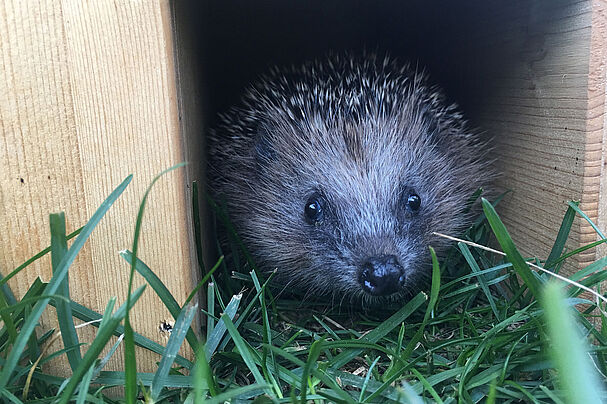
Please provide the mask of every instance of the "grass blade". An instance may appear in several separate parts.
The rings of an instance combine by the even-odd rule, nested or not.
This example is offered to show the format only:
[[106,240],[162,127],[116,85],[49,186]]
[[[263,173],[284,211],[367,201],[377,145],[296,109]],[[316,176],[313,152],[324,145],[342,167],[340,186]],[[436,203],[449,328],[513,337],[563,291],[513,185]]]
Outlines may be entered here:
[[215,304],[215,290],[214,292],[215,285],[213,282],[209,282],[207,286],[207,310],[206,315],[207,319],[206,324],[206,334],[205,345],[208,345],[215,327],[215,316],[214,312]]
[[[65,277],[70,266],[94,229],[114,202],[122,193],[126,188],[132,179],[132,175],[129,175],[110,195],[101,205],[93,215],[71,247],[57,266],[57,269],[45,289],[43,294],[50,295],[54,295],[58,288]],[[8,356],[0,374],[0,388],[6,387],[9,380],[26,345],[50,299],[47,298],[36,303],[30,315],[22,326],[19,334]]]
[[440,288],[440,269],[437,256],[433,248],[431,246],[430,250],[432,261],[432,278],[430,299],[426,310],[424,316],[422,323],[411,340],[408,343],[405,349],[401,355],[402,362],[406,362],[409,361],[409,357],[418,343],[421,339],[426,326],[433,312],[437,301]]
[[22,404],[23,402],[18,398],[6,389],[5,388],[1,388],[3,389],[0,389],[0,395],[2,395],[7,401],[8,402],[15,404]]
[[464,257],[471,269],[473,273],[477,274],[477,280],[487,299],[494,314],[496,319],[501,320],[503,319],[499,314],[498,310],[493,297],[484,276],[479,274],[481,270],[473,256],[470,250],[466,244],[459,242],[458,246]]
[[576,331],[577,327],[571,313],[571,309],[567,306],[562,289],[556,282],[550,282],[545,286],[542,302],[546,313],[551,346],[551,352],[559,372],[560,383],[565,390],[566,398],[565,402],[569,404],[582,403],[602,403],[602,388],[588,360],[589,358],[585,350],[585,342]]
[[56,305],[57,301],[61,301],[69,304],[70,300],[60,295],[57,294],[53,295],[39,295],[21,299],[18,303],[12,305],[0,310],[0,314],[10,314],[16,318],[21,314],[24,309],[29,308],[38,301],[46,298],[53,299],[50,301],[54,301],[53,305]]
[[272,353],[268,351],[265,345],[272,345],[272,338],[270,321],[266,304],[266,290],[265,288],[267,284],[261,285],[255,271],[251,271],[250,274],[254,283],[260,303],[261,309],[263,327],[262,328],[263,335],[262,358],[261,364],[265,380],[272,385],[274,390],[279,398],[283,398],[282,390],[273,375],[272,372],[268,371],[268,357],[271,362],[276,363]]
[[185,308],[181,312],[177,318],[166,347],[165,351],[163,355],[151,386],[151,396],[154,401],[156,401],[164,385],[164,379],[169,373],[177,353],[182,345],[188,331],[191,331],[190,325],[197,311],[198,306],[197,304],[193,306]]
[[79,386],[79,393],[77,399],[76,404],[85,404],[88,392],[88,391],[95,368],[94,366],[91,366],[89,370],[86,373]]
[[571,202],[568,202],[569,207],[575,210],[580,216],[586,220],[600,237],[602,239],[606,239],[605,235],[602,232],[594,222],[579,208],[579,202],[575,202],[569,201]]
[[[0,293],[4,295],[6,302],[11,305],[17,303],[17,301],[9,286],[7,284],[3,283],[2,282]],[[0,273],[0,282],[4,279],[2,275]]]
[[[27,316],[31,314],[31,308],[32,304],[29,303],[23,304],[23,302],[35,302],[44,298],[42,294],[47,284],[41,281],[40,278],[36,278],[19,303],[16,302],[10,306],[2,309],[2,314],[8,314],[5,318],[9,319],[10,324],[5,324],[7,334],[2,333],[0,340],[0,344],[5,344],[6,351],[8,351],[8,347],[13,344],[17,337],[17,332],[16,325],[26,320]],[[40,354],[40,349],[35,343],[35,333],[33,338],[28,339],[28,354],[30,358],[37,358]],[[0,294],[4,299],[5,295],[8,299],[3,301],[5,303],[13,299],[12,293],[5,291],[9,288],[3,284],[6,295]],[[20,377],[17,371],[15,378]],[[54,297],[57,295],[51,295]],[[15,334],[13,336],[13,330]]]
[[[388,369],[383,376],[384,380],[388,380],[394,375],[402,373],[403,367],[407,367],[407,365],[410,360],[410,356],[413,351],[422,337],[426,326],[432,314],[435,307],[440,289],[440,268],[434,248],[430,247],[430,251],[432,260],[432,282],[430,298],[424,316],[422,323],[418,328],[412,338],[410,339],[402,353],[398,356],[400,363],[393,361]],[[399,363],[401,366],[397,367]]]
[[[213,329],[205,345],[205,352],[206,358],[211,358],[221,341],[226,331],[226,327],[225,322],[221,317],[219,321]],[[232,297],[232,298],[226,307],[224,314],[226,316],[230,319],[234,318],[242,298],[242,294],[239,294]]]
[[[10,279],[19,273],[19,272],[51,251],[51,247],[49,246],[38,253],[26,261],[8,274],[7,276],[0,279],[0,285],[4,286]],[[77,236],[78,236],[83,229],[82,227],[67,235],[68,241]]]
[[359,396],[358,400],[359,402],[363,402],[364,396],[365,393],[369,384],[371,375],[372,375],[372,371],[377,363],[381,358],[378,355],[369,367],[367,374],[364,379]]
[[601,258],[594,262],[590,264],[586,267],[575,273],[568,278],[575,281],[580,281],[590,275],[601,270],[607,266],[607,256]]
[[[103,349],[113,334],[115,329],[125,317],[129,308],[125,302],[107,321],[104,321],[103,327],[99,328],[97,335],[87,350],[80,364],[71,377],[60,397],[59,404],[66,404],[71,401],[72,395],[78,384],[83,377],[96,360]],[[135,290],[129,300],[133,305],[139,298],[145,289],[146,284]]]
[[[224,313],[221,318],[226,326],[227,330],[235,344],[238,350],[240,355],[251,372],[253,376],[258,384],[265,384],[265,380],[259,371],[255,362],[251,355],[251,352],[248,345],[243,339],[232,322],[229,316]],[[266,393],[270,393],[269,389]]]
[[490,225],[503,251],[506,255],[509,261],[512,263],[515,270],[524,282],[533,296],[539,297],[540,291],[538,279],[532,272],[526,262],[517,249],[503,223],[497,214],[491,203],[484,198],[482,198],[483,209]]
[[[91,325],[99,328],[102,325],[93,321],[104,319],[100,314],[73,301],[70,302],[70,303],[75,317],[86,322],[91,322]],[[143,348],[151,351],[160,355],[164,352],[164,347],[156,342],[149,339],[138,333],[134,333],[134,338],[135,344]],[[192,368],[193,363],[187,359],[181,356],[177,356],[176,363],[187,368]],[[124,328],[122,325],[118,325],[113,332],[116,337],[124,334]],[[51,306],[53,303],[51,300]]]
[[[558,233],[550,253],[546,261],[545,268],[548,269],[554,265],[553,263],[560,257],[563,251],[576,215],[576,210],[569,206],[565,214]],[[579,205],[579,202],[572,202],[577,206]]]
[[108,352],[99,362],[94,369],[93,378],[97,377],[101,372],[109,360],[114,354],[115,353],[122,342],[124,337],[123,333],[120,337],[118,337],[116,341],[112,347]]
[[10,315],[10,308],[15,305],[9,306],[4,291],[0,294],[0,316],[8,334],[9,341],[8,342],[9,344],[13,344],[17,338],[18,334],[16,326],[13,320],[13,316]]
[[198,182],[193,180],[192,185],[192,213],[193,223],[194,237],[194,241],[196,248],[196,252],[197,262],[199,266],[200,271],[201,275],[206,273],[203,257],[203,238],[201,232],[201,225],[200,210],[199,201]]
[[202,401],[206,404],[223,404],[227,402],[232,402],[232,398],[233,399],[241,395],[254,391],[263,391],[267,390],[269,386],[265,384],[255,384],[251,385],[245,386],[239,388],[231,389],[214,397]]
[[209,272],[200,280],[196,286],[190,293],[186,299],[183,306],[187,306],[197,293],[199,290],[222,264],[224,257],[220,256],[215,264]]
[[[138,388],[137,383],[135,346],[134,341],[134,334],[128,318],[125,318],[124,331],[124,352],[125,386],[125,395],[126,403],[131,404],[135,404]],[[127,317],[128,315],[128,309],[127,311]]]
[[207,394],[207,390],[214,396],[218,395],[219,389],[216,384],[213,373],[210,367],[210,365],[205,355],[205,347],[201,344],[198,349],[196,356],[197,359],[195,365],[193,374],[194,398],[194,404],[201,404],[205,401],[204,398]]
[[[334,393],[338,394],[341,399],[345,402],[351,403],[355,403],[354,399],[345,391],[339,387],[336,382],[331,379],[326,373],[320,371],[320,370],[311,368],[310,370],[312,374],[333,390],[333,394]],[[297,365],[303,369],[306,364],[295,356],[281,349],[274,346],[266,346],[276,354],[288,360]]]
[[[307,396],[307,387],[309,383],[309,378],[310,372],[313,367],[317,366],[317,360],[321,353],[323,343],[325,339],[321,339],[313,342],[309,350],[308,358],[305,364],[301,378],[301,384],[300,391],[301,397],[300,399],[303,404],[307,401],[306,394]],[[266,342],[263,344],[269,346]]]
[[137,374],[135,348],[133,331],[130,324],[129,311],[132,306],[129,301],[131,294],[136,266],[140,232],[147,199],[155,183],[165,174],[185,165],[185,163],[180,163],[169,168],[163,171],[154,178],[146,190],[140,204],[135,226],[133,241],[130,272],[126,305],[127,309],[124,321],[125,334],[124,343],[125,384],[125,397],[127,404],[135,404],[137,393]]
[[[55,300],[55,306],[63,344],[65,348],[75,347],[67,351],[67,357],[72,371],[78,366],[82,358],[80,349],[78,336],[74,325],[71,307],[69,303],[69,274],[66,274],[65,279],[59,284],[57,293],[68,300],[58,299]],[[53,273],[57,271],[58,266],[68,250],[65,223],[65,217],[64,213],[50,214],[51,252],[51,260]]]
[[576,255],[580,253],[598,246],[607,242],[607,239],[603,239],[590,243],[564,254],[552,262],[549,263],[551,268],[553,267],[557,264],[572,256]]
[[[419,380],[422,385],[423,385],[425,390],[429,392],[437,404],[444,404],[444,403],[441,399],[438,394],[422,374],[414,368],[412,368],[411,371]],[[413,391],[412,387],[411,390]]]
[[[99,377],[93,380],[93,384],[101,384],[109,386],[123,386],[125,381],[124,371],[102,371]],[[192,388],[192,378],[189,376],[175,374],[171,374],[166,377],[166,387],[175,388]],[[151,373],[137,372],[139,386],[151,386],[155,374]],[[162,402],[162,396],[160,400]]]
[[[182,310],[177,301],[157,275],[142,261],[138,257],[135,260],[135,269],[146,281],[155,292],[176,321],[182,311]],[[190,346],[194,350],[196,351],[198,342],[194,333],[190,327],[187,334],[187,340]],[[119,253],[127,262],[132,262],[133,258],[133,254],[128,250],[124,250]]]
[[[427,300],[427,296],[423,293],[419,293],[402,308],[386,320],[373,330],[368,333],[359,339],[362,341],[375,343],[400,324],[414,312]],[[352,350],[343,352],[336,356],[331,364],[331,368],[338,369],[352,360],[364,350],[360,349],[361,350]]]

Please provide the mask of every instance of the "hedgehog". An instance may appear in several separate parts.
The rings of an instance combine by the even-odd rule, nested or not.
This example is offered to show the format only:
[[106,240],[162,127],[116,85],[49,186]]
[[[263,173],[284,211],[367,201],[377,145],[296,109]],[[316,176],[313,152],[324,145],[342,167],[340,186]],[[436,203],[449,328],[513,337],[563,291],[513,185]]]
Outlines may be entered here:
[[388,57],[340,55],[284,69],[274,68],[246,91],[240,104],[220,116],[220,121],[210,135],[209,169],[211,195],[225,203],[230,221],[258,267],[275,273],[275,281],[285,289],[300,291],[313,296],[329,295],[374,302],[403,300],[420,290],[431,276],[430,246],[443,255],[450,244],[434,233],[455,234],[469,224],[468,202],[475,191],[488,185],[493,177],[486,141],[481,140],[478,131],[470,127],[455,104],[448,103],[442,91],[428,80],[425,73]]

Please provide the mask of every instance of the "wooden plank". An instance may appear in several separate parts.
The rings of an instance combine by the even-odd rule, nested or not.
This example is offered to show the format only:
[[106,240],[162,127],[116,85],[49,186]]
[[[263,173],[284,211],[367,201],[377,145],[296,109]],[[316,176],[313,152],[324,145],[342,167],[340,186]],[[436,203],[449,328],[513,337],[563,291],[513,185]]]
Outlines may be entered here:
[[[549,3],[517,1],[516,2],[479,4],[478,15],[488,15],[475,29],[473,39],[465,35],[455,45],[456,53],[460,51],[465,55],[461,63],[465,64],[468,57],[479,61],[465,81],[476,91],[478,102],[472,105],[474,119],[494,140],[498,168],[503,174],[498,182],[502,188],[512,190],[498,209],[513,237],[525,254],[547,257],[565,211],[567,200],[581,200],[582,209],[593,219],[598,219],[597,162],[601,160],[603,143],[589,132],[589,117],[598,115],[588,107],[594,101],[588,91],[588,63],[591,46],[591,31],[595,29],[594,12],[590,1],[558,1]],[[573,248],[596,238],[587,223],[577,219],[574,225],[568,247]],[[595,259],[596,251],[580,255],[571,261],[570,271]]]
[[[588,81],[588,96],[589,100],[587,113],[588,147],[592,144],[600,146],[602,156],[587,162],[587,175],[585,179],[584,187],[589,190],[584,201],[584,206],[596,205],[593,210],[597,212],[598,227],[607,233],[607,132],[606,124],[607,114],[606,102],[607,74],[607,2],[603,0],[592,0],[592,26],[590,38],[590,51]],[[604,256],[607,252],[607,246],[603,246],[597,249],[597,256]],[[589,232],[585,239],[593,239]]]
[[[177,93],[180,126],[185,154],[185,158],[188,163],[186,171],[187,198],[188,204],[191,199],[191,191],[190,186],[194,180],[198,183],[199,191],[199,202],[202,224],[200,229],[207,229],[207,218],[205,193],[206,181],[205,151],[206,147],[204,132],[206,122],[204,121],[205,107],[203,100],[203,94],[206,89],[203,84],[200,72],[204,67],[200,66],[201,58],[201,37],[198,31],[200,27],[200,16],[202,3],[195,1],[174,1],[170,3],[172,8],[171,13],[175,53]],[[207,265],[213,265],[211,250],[215,245],[209,237],[203,237],[203,258]],[[197,262],[196,250],[191,249],[191,256],[192,262]],[[193,209],[187,208],[188,222],[192,222],[191,214]]]
[[[155,175],[167,167],[184,160],[183,143],[179,126],[170,7],[168,0],[143,2],[103,1],[41,1],[4,1],[0,7],[0,113],[1,131],[0,164],[7,168],[0,179],[1,270],[5,273],[48,245],[48,212],[66,211],[69,232],[82,225],[117,184],[129,173],[134,173],[134,181],[102,221],[69,273],[73,300],[101,312],[110,296],[118,296],[119,303],[125,301],[129,266],[118,255],[118,251],[131,247],[136,215],[144,190]],[[189,246],[185,174],[182,170],[170,174],[158,182],[150,197],[142,230],[140,256],[157,274],[180,302],[189,294],[195,281]],[[159,322],[171,316],[149,288],[131,314],[135,330],[160,343],[165,343],[157,330]],[[49,259],[43,259],[9,285],[20,296],[38,274],[46,281],[50,276]],[[152,371],[159,357],[142,351],[137,355],[141,370]],[[53,326],[54,322],[47,316],[43,321],[43,327]],[[119,354],[111,365],[120,368]],[[93,331],[83,331],[89,339]],[[143,284],[139,276],[134,284]]]

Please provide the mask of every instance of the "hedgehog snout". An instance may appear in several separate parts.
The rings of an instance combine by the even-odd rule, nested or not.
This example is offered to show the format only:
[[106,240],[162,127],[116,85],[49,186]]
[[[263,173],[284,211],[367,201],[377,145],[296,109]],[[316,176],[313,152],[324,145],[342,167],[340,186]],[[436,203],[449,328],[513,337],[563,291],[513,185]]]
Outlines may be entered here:
[[365,292],[375,296],[385,296],[390,295],[399,291],[403,282],[405,277],[405,273],[396,256],[392,255],[382,255],[384,256],[371,257],[366,259],[361,266],[358,278],[359,283]]

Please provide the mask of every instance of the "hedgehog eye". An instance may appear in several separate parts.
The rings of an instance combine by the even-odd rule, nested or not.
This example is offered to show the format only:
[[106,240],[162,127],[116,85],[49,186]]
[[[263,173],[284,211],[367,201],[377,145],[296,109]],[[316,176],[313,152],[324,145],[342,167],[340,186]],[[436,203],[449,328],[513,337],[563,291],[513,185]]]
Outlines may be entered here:
[[407,196],[406,206],[412,211],[418,211],[421,206],[421,199],[418,195],[414,193],[410,193],[408,197]]
[[313,195],[313,196],[309,198],[305,205],[304,214],[305,212],[306,221],[310,224],[315,224],[321,221],[324,213],[323,202],[321,197],[317,195]]

